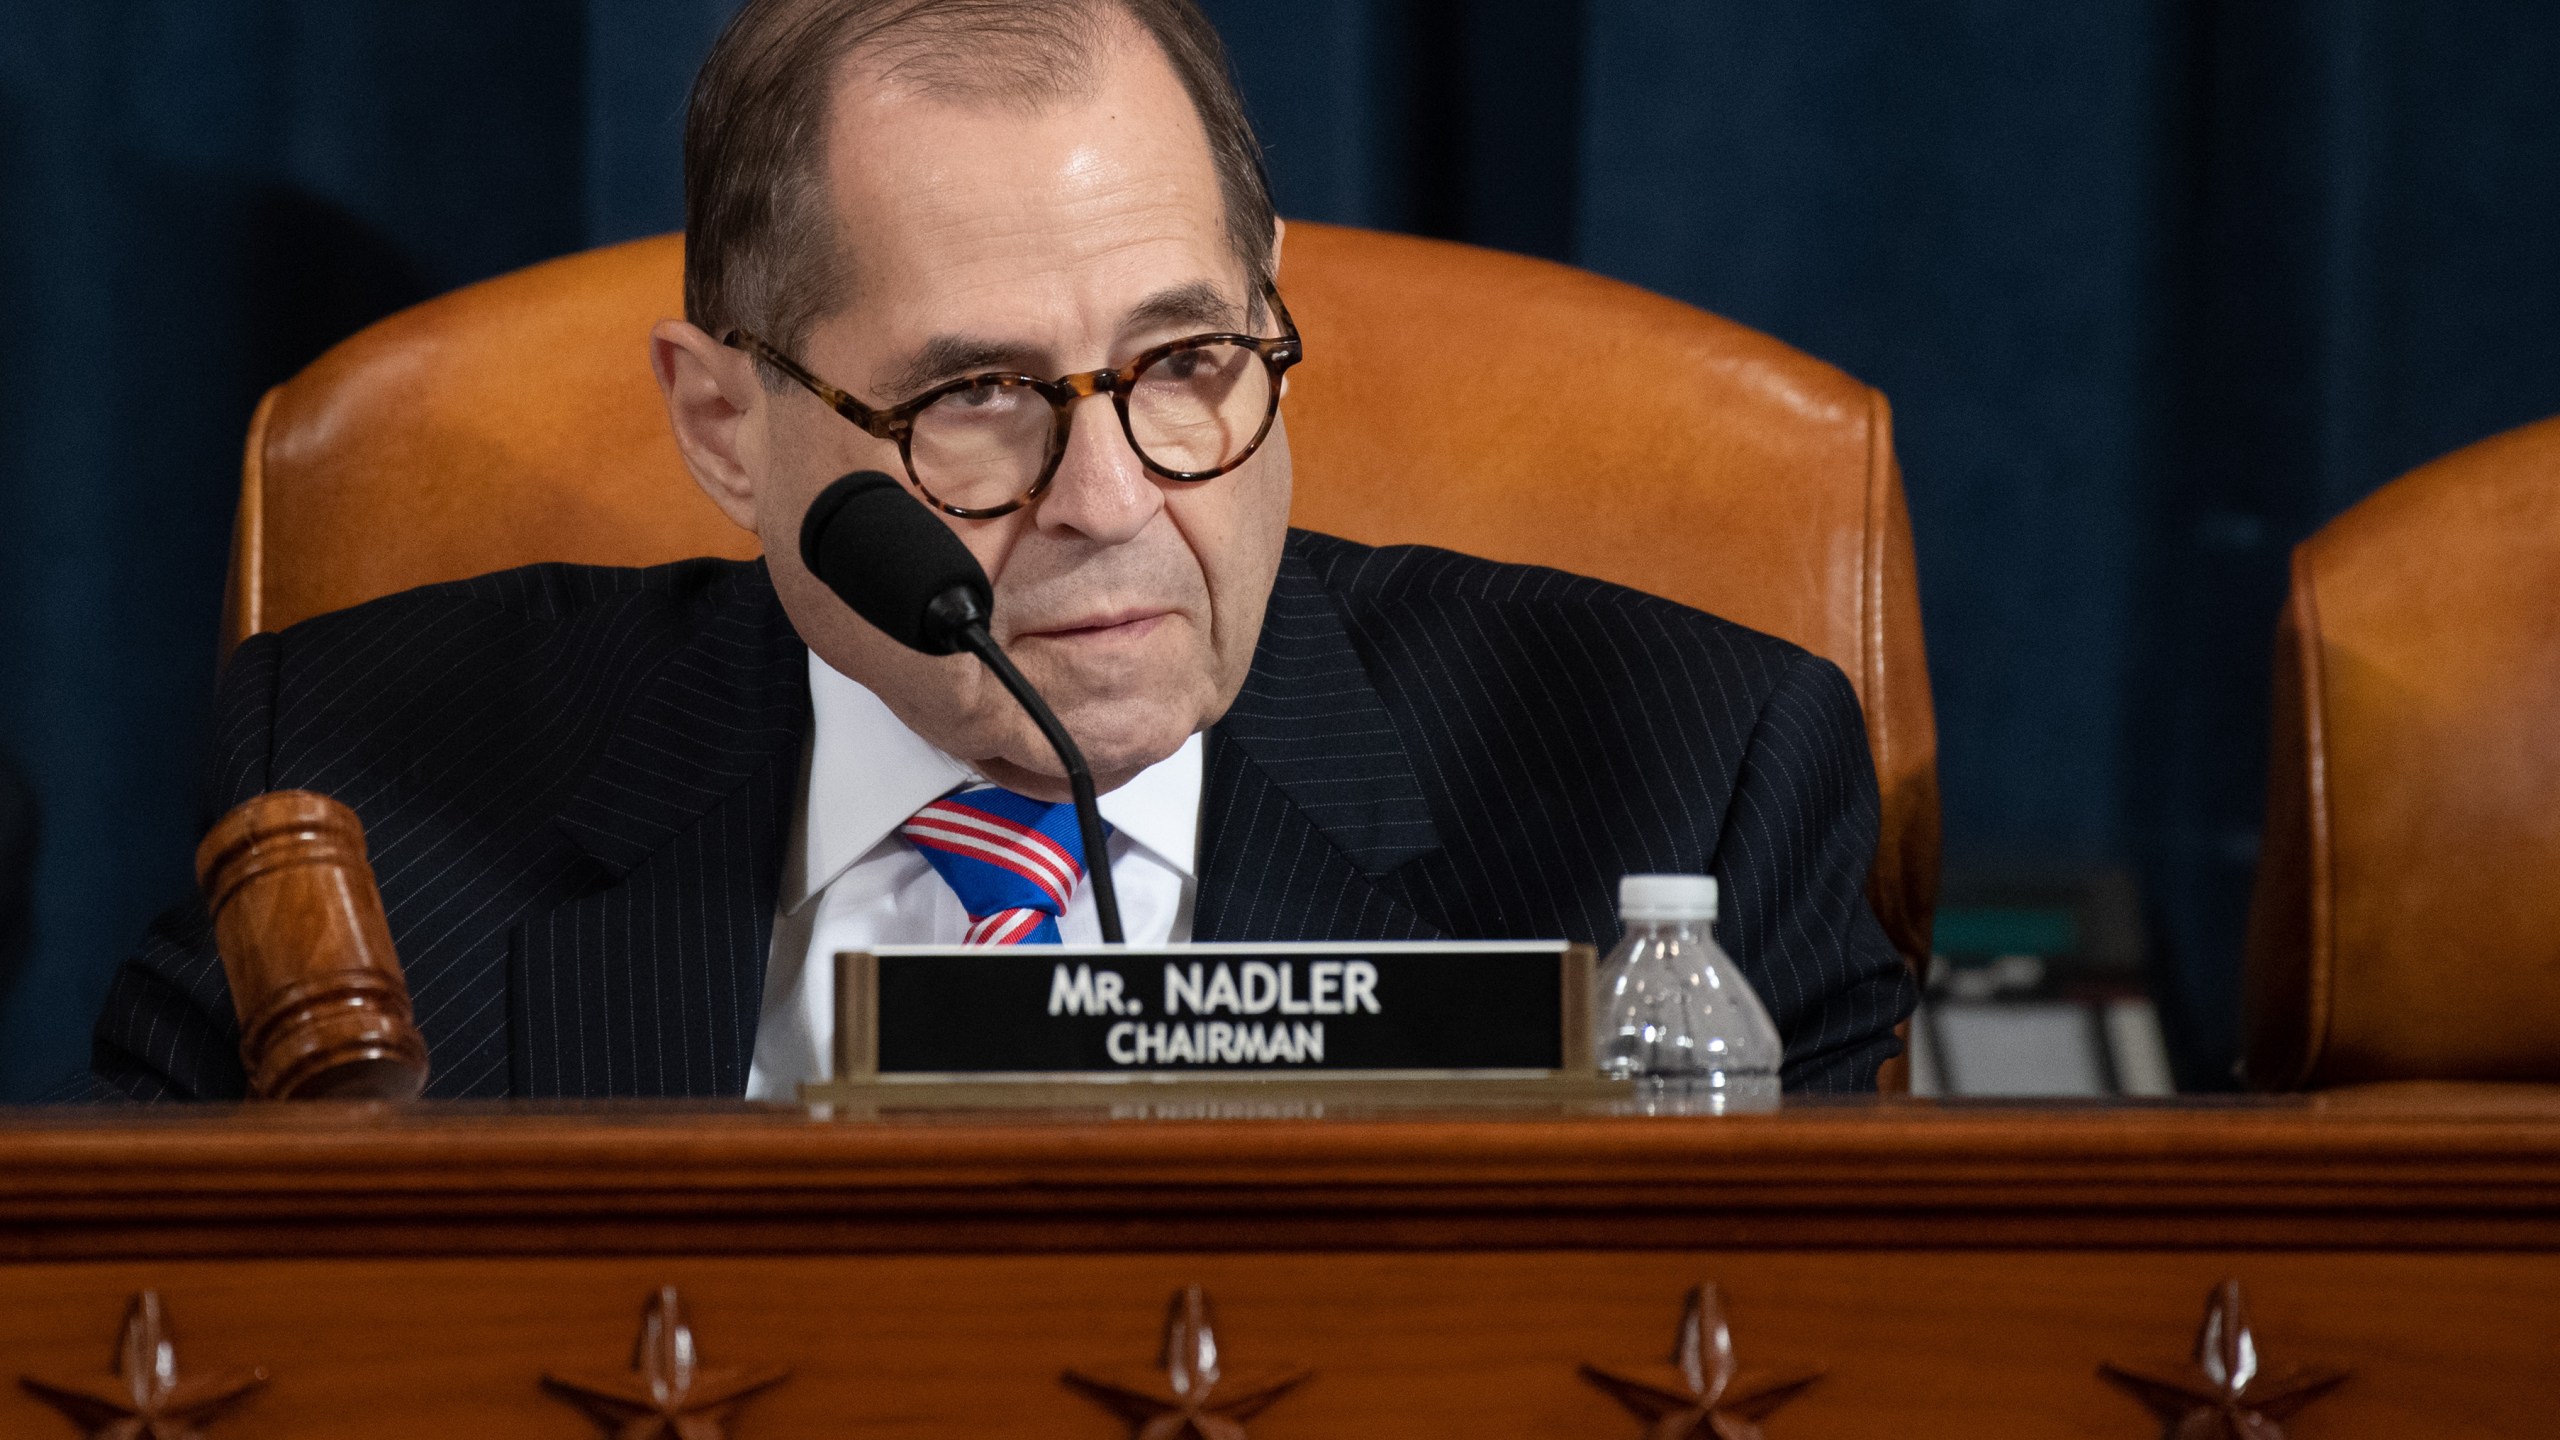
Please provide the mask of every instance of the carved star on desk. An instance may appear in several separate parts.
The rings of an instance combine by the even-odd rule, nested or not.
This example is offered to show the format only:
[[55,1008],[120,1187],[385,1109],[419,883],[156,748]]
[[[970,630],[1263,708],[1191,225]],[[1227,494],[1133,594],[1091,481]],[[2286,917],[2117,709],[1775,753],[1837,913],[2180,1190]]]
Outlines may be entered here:
[[2320,1367],[2297,1367],[2272,1375],[2261,1370],[2255,1338],[2247,1320],[2239,1281],[2226,1278],[2209,1297],[2189,1374],[2172,1367],[2135,1367],[2101,1364],[2102,1376],[2135,1396],[2163,1421],[2166,1440],[2284,1440],[2283,1421],[2348,1378],[2347,1371]]
[[734,1408],[750,1396],[784,1381],[789,1372],[781,1367],[714,1367],[703,1366],[679,1290],[669,1285],[660,1289],[646,1307],[630,1371],[545,1374],[543,1384],[589,1413],[615,1440],[726,1440],[726,1424]]
[[1161,1358],[1153,1369],[1136,1365],[1064,1372],[1063,1381],[1130,1423],[1132,1440],[1248,1440],[1245,1423],[1311,1377],[1310,1370],[1270,1369],[1234,1374],[1223,1369],[1210,1302],[1199,1285],[1175,1293],[1168,1311]]
[[90,1440],[199,1440],[199,1425],[267,1381],[266,1371],[256,1368],[229,1371],[206,1377],[182,1378],[163,1303],[156,1291],[145,1290],[132,1298],[120,1337],[115,1379],[108,1381],[56,1382],[21,1376],[21,1385],[80,1425]]
[[1741,1378],[1718,1287],[1710,1282],[1689,1290],[1668,1366],[1649,1366],[1633,1370],[1582,1365],[1582,1374],[1647,1423],[1646,1440],[1764,1440],[1760,1422],[1821,1377],[1821,1372],[1798,1372],[1772,1377]]

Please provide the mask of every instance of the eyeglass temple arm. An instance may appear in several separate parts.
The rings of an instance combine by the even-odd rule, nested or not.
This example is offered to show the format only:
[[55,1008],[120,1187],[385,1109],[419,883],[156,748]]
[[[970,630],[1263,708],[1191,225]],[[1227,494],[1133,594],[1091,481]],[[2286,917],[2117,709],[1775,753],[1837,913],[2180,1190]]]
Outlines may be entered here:
[[883,421],[883,412],[876,411],[853,396],[823,381],[778,349],[745,329],[735,329],[722,342],[771,365],[865,431],[880,439],[894,438]]

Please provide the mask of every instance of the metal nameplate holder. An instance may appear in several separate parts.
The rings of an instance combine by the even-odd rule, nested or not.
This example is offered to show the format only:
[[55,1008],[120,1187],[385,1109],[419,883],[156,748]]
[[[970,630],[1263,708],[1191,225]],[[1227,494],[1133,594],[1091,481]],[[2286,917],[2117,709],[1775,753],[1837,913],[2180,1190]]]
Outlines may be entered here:
[[1170,946],[879,947],[835,955],[836,1015],[831,1077],[800,1088],[810,1105],[1100,1103],[1200,1091],[1232,1097],[1387,1098],[1425,1103],[1584,1098],[1624,1090],[1594,1073],[1589,1026],[1594,950],[1564,941],[1433,942],[1214,943]]

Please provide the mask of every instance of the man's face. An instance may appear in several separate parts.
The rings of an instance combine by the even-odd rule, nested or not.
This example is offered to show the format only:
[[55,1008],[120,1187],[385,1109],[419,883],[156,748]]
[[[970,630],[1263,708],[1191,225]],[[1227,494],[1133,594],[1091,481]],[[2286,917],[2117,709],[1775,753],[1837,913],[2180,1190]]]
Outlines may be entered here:
[[[1179,82],[1155,49],[1134,38],[1103,63],[1091,97],[1039,111],[936,100],[848,71],[837,96],[827,173],[851,281],[849,304],[817,325],[798,357],[809,369],[875,407],[894,405],[939,382],[996,369],[1045,377],[1125,364],[1146,347],[1192,333],[1247,330],[1247,273],[1228,245],[1221,196],[1202,128]],[[1226,710],[1248,670],[1281,549],[1290,495],[1288,440],[1279,426],[1245,466],[1206,483],[1159,482],[1133,453],[1108,396],[1076,405],[1070,445],[1045,495],[1020,511],[990,521],[944,517],[995,582],[994,634],[1073,732],[1104,789],[1164,758]],[[766,402],[750,508],[780,595],[800,634],[826,662],[875,691],[912,729],[1003,783],[1063,797],[1060,767],[1025,715],[975,658],[919,656],[859,619],[802,566],[797,535],[806,508],[822,487],[850,469],[873,468],[907,479],[896,445],[870,437],[795,386]]]

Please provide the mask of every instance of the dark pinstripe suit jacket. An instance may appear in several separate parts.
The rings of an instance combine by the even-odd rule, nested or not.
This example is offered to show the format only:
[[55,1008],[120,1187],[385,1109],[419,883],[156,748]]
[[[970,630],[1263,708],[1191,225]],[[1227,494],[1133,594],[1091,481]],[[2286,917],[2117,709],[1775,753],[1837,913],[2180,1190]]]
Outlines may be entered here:
[[[1719,935],[1766,999],[1787,1041],[1786,1083],[1805,1091],[1867,1088],[1914,996],[1909,978],[1863,901],[1879,804],[1855,696],[1837,669],[1793,646],[1659,599],[1581,578],[1417,548],[1373,549],[1301,532],[1290,538],[1250,677],[1232,711],[1209,732],[1195,935],[1204,940],[1562,937],[1609,944],[1621,872],[1713,870],[1727,894]],[[754,1044],[782,853],[810,717],[804,652],[760,564],[702,560],[637,571],[544,565],[418,590],[250,639],[230,661],[219,691],[212,797],[217,811],[270,788],[332,793],[361,815],[441,1097],[740,1095]],[[202,905],[191,902],[164,915],[116,978],[94,1037],[93,1086],[135,1097],[230,1097],[244,1090],[236,1021]]]

